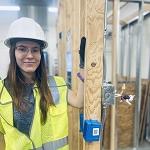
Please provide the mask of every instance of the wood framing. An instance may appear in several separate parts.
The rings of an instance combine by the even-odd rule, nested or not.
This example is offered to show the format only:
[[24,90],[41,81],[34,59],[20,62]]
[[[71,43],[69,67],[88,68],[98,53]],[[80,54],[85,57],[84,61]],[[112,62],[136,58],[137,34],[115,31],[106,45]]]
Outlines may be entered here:
[[[86,49],[86,57],[85,78],[85,89],[84,93],[85,97],[84,108],[84,118],[87,119],[95,119],[100,121],[101,115],[101,90],[103,74],[103,45],[104,25],[104,0],[98,1],[100,0],[86,0],[85,19],[85,31],[87,40]],[[100,150],[100,140],[99,142],[95,142],[87,143],[89,142],[84,142],[83,147],[84,150]]]
[[[120,18],[119,14],[120,8],[119,3],[121,2],[117,1],[113,1],[113,25],[112,40],[113,40],[112,43],[112,82],[115,87],[117,87],[117,76],[116,78],[117,74],[116,74],[117,72],[117,53],[119,46],[119,28],[120,30],[119,23],[119,16]],[[111,118],[110,135],[110,150],[116,150],[117,148],[117,140],[116,123],[116,106],[115,104],[111,106]]]
[[[104,28],[104,1],[94,0],[61,0],[60,3],[59,15],[57,25],[57,33],[63,33],[63,39],[58,40],[59,59],[60,69],[60,75],[63,75],[65,77],[66,66],[65,62],[66,44],[67,44],[66,39],[67,33],[71,31],[72,39],[72,62],[73,66],[72,71],[72,89],[75,93],[77,89],[77,84],[76,73],[78,72],[79,58],[79,53],[80,40],[83,35],[87,38],[86,54],[85,81],[85,102],[84,113],[86,119],[92,119],[101,120],[101,90],[103,74],[103,38],[104,32],[103,34]],[[93,150],[100,149],[100,142],[87,143],[83,143],[83,135],[79,131],[79,110],[69,106],[69,112],[68,110],[69,120],[69,140],[70,150]]]
[[[85,12],[86,4],[86,0],[80,0],[80,39],[84,36],[86,36],[85,29]],[[80,138],[79,150],[82,150],[83,148],[83,134],[81,131],[80,134],[79,138]],[[82,109],[81,108],[80,113],[83,113],[84,111],[84,109]]]
[[[120,25],[124,26],[125,25],[126,25],[132,21],[130,20],[132,20],[137,17],[138,17],[139,13],[138,15],[138,10],[132,10],[132,14],[129,15],[129,16],[122,18],[120,18]],[[110,11],[108,15],[107,14],[108,19],[108,23],[111,24],[112,24],[113,20],[112,15],[113,17],[113,11]],[[150,12],[150,4],[144,4],[144,9],[143,7],[144,11],[143,14]],[[122,9],[127,5],[128,5],[127,1],[126,3],[120,4],[120,13]]]
[[[63,76],[65,80],[66,78],[66,53],[68,46],[67,44],[70,44],[69,47],[73,57],[72,63],[74,67],[72,79],[72,89],[75,93],[76,92],[77,84],[77,78],[74,78],[74,76],[76,76],[78,65],[77,67],[78,62],[76,62],[77,54],[77,49],[79,49],[75,46],[79,45],[79,43],[75,43],[76,39],[78,39],[80,38],[76,35],[79,34],[79,25],[75,27],[79,21],[76,23],[75,24],[75,19],[78,18],[78,19],[80,18],[76,15],[78,10],[74,8],[78,5],[77,2],[78,1],[73,0],[73,4],[71,0],[61,0],[59,3],[59,12],[57,22],[57,33],[58,49],[59,75]],[[72,150],[79,150],[80,141],[79,140],[79,109],[68,106],[68,110],[69,128],[69,149]],[[68,42],[68,34],[70,39],[70,43],[66,43]],[[75,36],[74,33],[74,32],[77,32]]]
[[57,34],[58,48],[59,49],[58,56],[58,61],[59,71],[59,75],[63,76],[65,80],[66,76],[66,62],[63,60],[65,60],[66,44],[66,39],[65,41],[66,33],[66,19],[65,14],[66,16],[65,0],[61,0],[59,4],[59,8],[60,8],[58,17],[57,30],[58,36]]
[[[69,28],[67,32],[70,31],[72,36],[72,89],[76,94],[77,90],[77,74],[79,67],[79,53],[80,35],[80,0],[71,0],[73,1],[67,0],[69,5],[67,9],[73,10],[71,11],[70,12],[70,19],[71,19],[70,23],[71,23]],[[80,144],[80,140],[79,135],[80,137],[79,128],[79,109],[69,106],[69,114],[68,112],[69,118],[69,146],[70,150],[79,150]]]

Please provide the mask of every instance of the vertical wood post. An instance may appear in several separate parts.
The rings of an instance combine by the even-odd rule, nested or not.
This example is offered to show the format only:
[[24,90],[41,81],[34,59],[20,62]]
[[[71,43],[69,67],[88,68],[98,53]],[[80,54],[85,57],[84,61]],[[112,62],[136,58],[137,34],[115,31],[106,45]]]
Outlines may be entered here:
[[[117,72],[117,53],[119,46],[119,17],[120,8],[119,5],[119,0],[114,0],[113,3],[113,25],[112,40],[113,40],[112,43],[112,82],[115,87],[116,87],[116,83],[117,83],[116,79],[118,78],[116,78]],[[116,124],[116,104],[115,104],[111,106],[111,122],[110,129],[111,127],[110,132],[110,150],[116,150],[117,148],[117,141]]]
[[60,10],[59,13],[58,17],[59,16],[58,20],[59,22],[57,26],[57,33],[58,31],[59,35],[57,35],[62,37],[58,37],[58,50],[59,48],[58,58],[59,74],[60,75],[65,78],[64,79],[66,78],[66,62],[63,60],[65,60],[66,46],[66,38],[65,40],[66,34],[66,13],[65,0],[61,0],[59,4],[60,6],[59,5]]
[[[86,4],[86,0],[80,0],[80,39],[84,36],[86,36],[85,31],[85,12]],[[79,138],[80,139],[79,150],[82,150],[83,148],[83,134],[81,131]],[[82,109],[80,109],[80,113],[83,113],[84,110]]]
[[[103,74],[103,46],[104,26],[104,0],[86,0],[85,21],[85,31],[87,40],[86,49],[86,54],[85,75],[85,89],[84,94],[85,98],[84,107],[84,118],[87,119],[95,119],[100,121],[101,119],[101,90]],[[92,142],[90,143],[84,142],[83,147],[84,150],[100,150],[100,141],[96,142]]]
[[[80,0],[71,0],[70,3],[71,6],[72,4],[71,20],[71,24],[72,42],[72,89],[76,94],[77,90],[77,74],[79,67],[79,53],[80,35]],[[78,108],[74,108],[70,106],[69,110],[71,110],[71,116],[69,118],[69,124],[70,124],[69,128],[70,134],[69,138],[71,139],[70,144],[70,150],[79,150],[80,143],[79,134],[79,110]]]

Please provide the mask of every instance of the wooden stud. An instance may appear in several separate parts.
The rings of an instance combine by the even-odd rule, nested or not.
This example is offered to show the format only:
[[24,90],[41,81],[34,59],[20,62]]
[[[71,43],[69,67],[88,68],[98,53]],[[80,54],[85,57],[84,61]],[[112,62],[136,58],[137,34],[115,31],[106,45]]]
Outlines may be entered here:
[[[79,55],[78,50],[79,52],[80,29],[80,12],[79,14],[80,8],[80,1],[78,0],[72,0],[71,2],[70,0],[70,5],[72,5],[72,11],[70,13],[71,24],[70,29],[72,36],[72,89],[76,94],[77,90],[77,74],[79,67]],[[79,109],[75,108],[74,108],[70,106],[69,109],[71,112],[71,114],[69,114],[69,137],[70,149],[73,150],[79,150],[80,143],[79,134]]]
[[[57,37],[58,41],[58,50],[59,48],[58,58],[59,74],[60,75],[66,79],[66,65],[64,59],[65,61],[66,46],[65,48],[66,44],[66,38],[65,40],[66,34],[66,22],[65,18],[66,20],[65,14],[66,16],[65,9],[65,0],[61,0],[59,4],[59,8],[60,8],[59,13],[58,17],[59,16],[57,25],[58,39]],[[61,38],[59,37],[61,34]]]
[[[85,77],[85,89],[84,93],[85,97],[84,110],[84,118],[87,119],[95,119],[99,121],[101,120],[101,94],[101,90],[103,74],[103,45],[104,25],[104,1],[94,0],[86,0],[85,21],[85,31],[87,40],[86,51],[86,56]],[[84,142],[83,147],[84,150],[100,150],[100,141],[96,142],[94,142],[88,143],[89,142]]]
[[[115,87],[116,87],[117,80],[116,76],[117,70],[117,53],[119,46],[119,12],[120,10],[119,5],[119,1],[115,1],[117,0],[113,1],[113,25],[112,40],[113,40],[112,43],[112,82]],[[117,145],[116,143],[117,139],[116,126],[116,106],[115,104],[111,106],[111,121],[110,136],[111,134],[110,139],[110,150],[115,150],[117,149]]]
[[[86,0],[80,0],[80,40],[84,35],[85,37],[85,12],[86,4]],[[83,134],[81,131],[79,138],[80,139],[79,150],[82,150],[83,148]],[[80,113],[84,113],[84,110],[82,109],[80,109]]]

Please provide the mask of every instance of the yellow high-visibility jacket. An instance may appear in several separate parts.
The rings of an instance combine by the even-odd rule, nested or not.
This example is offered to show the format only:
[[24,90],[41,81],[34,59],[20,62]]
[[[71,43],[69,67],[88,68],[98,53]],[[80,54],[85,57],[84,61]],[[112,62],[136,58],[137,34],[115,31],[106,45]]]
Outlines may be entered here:
[[4,135],[5,149],[6,150],[27,150],[31,149],[44,150],[68,150],[68,126],[67,105],[67,87],[62,77],[51,77],[52,84],[49,85],[52,92],[53,98],[56,105],[54,106],[50,106],[47,116],[47,120],[46,124],[42,125],[40,119],[41,114],[39,104],[40,100],[40,96],[37,88],[35,84],[33,91],[35,102],[35,110],[31,129],[29,137],[21,132],[16,128],[13,125],[13,110],[12,99],[4,85],[3,79],[0,83],[0,132]]

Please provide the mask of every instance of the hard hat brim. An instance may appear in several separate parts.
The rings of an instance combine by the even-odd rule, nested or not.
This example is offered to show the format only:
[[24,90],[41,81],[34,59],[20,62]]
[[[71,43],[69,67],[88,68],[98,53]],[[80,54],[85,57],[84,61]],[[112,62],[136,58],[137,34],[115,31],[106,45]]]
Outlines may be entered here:
[[8,47],[10,48],[12,45],[12,44],[16,44],[16,42],[21,41],[33,41],[38,43],[39,44],[40,44],[41,49],[44,49],[48,47],[48,43],[46,41],[29,38],[25,38],[15,37],[13,38],[9,38],[4,41],[4,44]]

